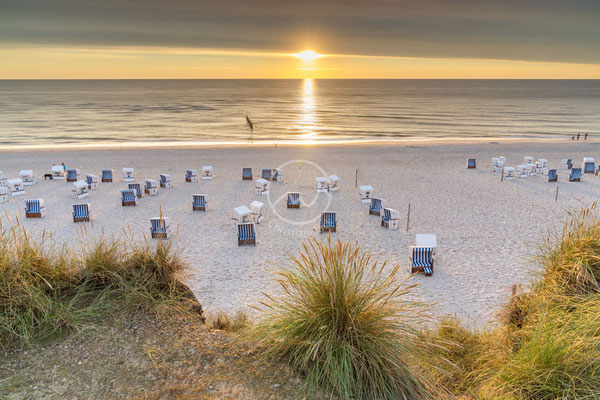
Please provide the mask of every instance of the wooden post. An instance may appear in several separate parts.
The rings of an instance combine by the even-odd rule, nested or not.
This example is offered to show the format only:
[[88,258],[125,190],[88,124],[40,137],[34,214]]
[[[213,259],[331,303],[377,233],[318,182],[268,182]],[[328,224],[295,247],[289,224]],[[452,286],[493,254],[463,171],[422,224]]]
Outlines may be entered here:
[[357,188],[357,183],[358,173],[358,169],[356,169],[355,172],[355,188]]
[[504,168],[502,168],[501,175],[501,182],[503,182],[504,178]]
[[410,220],[411,205],[409,202],[408,208],[407,221],[406,230],[408,233]]
[[557,201],[558,197],[559,189],[559,185],[557,181],[556,189],[555,198],[555,202]]

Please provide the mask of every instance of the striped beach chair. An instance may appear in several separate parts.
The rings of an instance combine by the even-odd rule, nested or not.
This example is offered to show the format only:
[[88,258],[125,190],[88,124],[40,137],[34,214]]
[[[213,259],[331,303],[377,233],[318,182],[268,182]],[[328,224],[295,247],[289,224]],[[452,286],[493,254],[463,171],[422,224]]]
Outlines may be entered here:
[[75,182],[78,180],[79,174],[79,170],[77,169],[67,169],[66,174],[66,178],[67,182]]
[[129,183],[128,185],[128,189],[130,189],[134,190],[138,198],[142,198],[142,194],[143,192],[141,188],[141,184],[139,183]]
[[320,227],[320,232],[336,232],[336,213],[334,212],[322,212],[321,214]]
[[160,174],[160,187],[165,188],[173,188],[172,180],[172,176],[168,174]]
[[193,207],[193,211],[206,211],[207,203],[205,194],[194,194],[193,197],[193,201],[192,205]]
[[386,227],[391,230],[397,230],[399,226],[399,211],[392,209],[383,207],[383,213],[381,216],[381,226]]
[[282,182],[283,180],[283,170],[279,169],[272,169],[272,181]]
[[569,177],[569,181],[572,182],[581,182],[583,179],[582,169],[580,168],[571,168],[571,171]]
[[252,174],[252,168],[243,168],[242,171],[242,180],[251,180],[253,179]]
[[146,179],[145,181],[145,185],[144,192],[150,196],[154,196],[158,195],[158,183],[156,180],[150,179]]
[[380,216],[382,207],[385,205],[385,200],[380,198],[371,198],[371,204],[369,210],[369,214],[371,215],[375,215]]
[[288,192],[287,197],[287,208],[300,208],[300,193],[296,192]]
[[185,181],[187,182],[194,183],[192,182],[197,182],[197,171],[193,169],[188,169],[186,170]]
[[121,190],[122,204],[122,206],[136,206],[137,204],[137,197],[134,190],[132,189],[123,189],[125,190]]
[[253,223],[237,223],[238,237],[238,246],[243,245],[256,245],[255,224]]
[[86,180],[88,187],[88,189],[93,190],[97,190],[99,187],[99,178],[96,176],[91,174],[87,174],[86,176]]
[[555,169],[550,169],[549,168],[548,173],[545,177],[545,181],[548,182],[556,182],[558,181],[557,170]]
[[475,159],[472,158],[467,160],[467,168],[470,169],[475,169],[476,167],[476,159]]
[[103,169],[102,172],[102,182],[113,182],[113,175],[114,171],[111,169]]
[[590,157],[584,157],[583,160],[582,165],[583,173],[586,174],[591,174],[595,173],[595,162],[594,158]]
[[423,273],[427,276],[431,276],[433,274],[434,256],[434,247],[427,247],[411,246],[410,253],[411,269],[411,273]]
[[152,238],[164,239],[168,239],[171,233],[170,230],[170,221],[168,217],[156,217],[150,219],[151,225],[150,229]]
[[571,169],[572,167],[572,159],[563,159],[562,162],[562,168],[565,169]]
[[268,181],[271,181],[271,174],[272,170],[270,169],[262,169],[262,174],[261,179],[264,179]]
[[90,220],[90,206],[87,202],[82,204],[74,204],[73,207],[73,222],[77,223],[78,222],[89,222]]
[[44,199],[24,199],[25,205],[25,212],[26,218],[40,218],[44,217],[46,212],[45,210]]

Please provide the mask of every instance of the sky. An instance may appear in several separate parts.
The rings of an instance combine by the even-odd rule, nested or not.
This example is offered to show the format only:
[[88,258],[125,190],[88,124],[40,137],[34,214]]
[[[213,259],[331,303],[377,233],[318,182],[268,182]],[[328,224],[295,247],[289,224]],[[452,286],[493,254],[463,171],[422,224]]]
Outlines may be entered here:
[[[293,0],[100,0],[0,0],[0,79],[159,78],[600,78],[600,0]],[[325,56],[309,62],[296,58],[294,54],[309,49]]]

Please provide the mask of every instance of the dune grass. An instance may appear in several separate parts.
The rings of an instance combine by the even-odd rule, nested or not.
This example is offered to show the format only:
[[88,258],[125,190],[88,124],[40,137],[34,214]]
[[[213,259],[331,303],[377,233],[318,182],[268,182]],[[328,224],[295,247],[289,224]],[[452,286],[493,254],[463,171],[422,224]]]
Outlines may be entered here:
[[423,371],[415,366],[416,358],[425,351],[418,327],[426,318],[426,308],[420,303],[409,300],[407,296],[413,287],[397,279],[398,266],[387,268],[386,264],[374,261],[356,245],[339,242],[332,243],[330,238],[325,242],[315,239],[308,239],[298,257],[292,259],[292,268],[280,272],[279,282],[284,294],[280,296],[268,296],[260,306],[263,318],[248,331],[248,338],[258,344],[264,356],[282,358],[296,370],[306,374],[308,386],[313,392],[323,388],[344,399],[420,399],[435,398]]

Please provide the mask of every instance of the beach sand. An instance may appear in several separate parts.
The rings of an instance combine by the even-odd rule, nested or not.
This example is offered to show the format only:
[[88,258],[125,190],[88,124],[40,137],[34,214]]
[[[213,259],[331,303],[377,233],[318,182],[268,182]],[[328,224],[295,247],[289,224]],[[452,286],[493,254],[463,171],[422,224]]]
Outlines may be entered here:
[[[326,235],[318,233],[318,215],[324,208],[337,212],[338,230],[332,237],[355,241],[391,266],[400,262],[402,275],[408,276],[408,247],[414,243],[416,233],[436,233],[438,244],[434,276],[414,276],[411,282],[419,284],[414,296],[435,305],[435,313],[456,315],[479,326],[489,323],[508,297],[512,284],[529,284],[537,267],[532,258],[549,230],[559,228],[569,212],[590,204],[597,198],[600,179],[587,174],[583,183],[569,183],[560,162],[564,158],[572,158],[577,167],[584,156],[595,156],[600,149],[600,142],[479,142],[297,146],[272,146],[48,150],[40,151],[0,151],[0,169],[9,178],[18,177],[19,170],[32,168],[39,183],[26,187],[27,196],[13,197],[0,207],[3,222],[18,215],[23,225],[38,237],[44,229],[55,244],[79,247],[85,236],[80,232],[83,225],[90,238],[103,234],[122,238],[129,230],[137,241],[149,236],[150,218],[162,213],[171,218],[175,246],[181,249],[189,265],[185,279],[207,311],[233,312],[255,304],[264,297],[261,292],[278,293],[275,271],[289,266],[289,256],[297,253],[303,238],[315,235],[326,240]],[[545,183],[542,175],[500,183],[500,174],[490,172],[489,159],[501,155],[508,158],[507,166],[520,164],[524,155],[548,159],[550,168],[559,168],[559,199],[555,202],[556,183]],[[114,168],[116,182],[104,183],[87,198],[79,200],[71,198],[71,183],[43,180],[53,163],[62,163],[81,171],[101,176],[101,168]],[[158,180],[160,173],[172,174],[174,189],[160,189],[157,197],[144,196],[135,207],[121,207],[120,190],[126,187],[121,171],[123,167],[134,167],[137,183],[149,178]],[[255,200],[265,203],[264,220],[257,228],[257,246],[237,246],[236,232],[231,227],[232,208]],[[361,203],[355,183],[356,169],[358,173],[358,185],[373,185],[376,197],[386,198],[388,206],[400,212],[400,230],[381,228],[379,217],[368,215],[368,205]],[[262,169],[282,166],[284,171],[284,182],[272,182],[270,197],[254,195],[254,181],[241,181],[241,168],[252,167],[255,180]],[[323,175],[319,168],[328,175],[333,174],[340,176],[339,192],[316,195],[314,177]],[[23,200],[27,198],[45,198],[47,216],[42,219],[24,219]],[[201,171],[203,165],[213,165],[215,179],[190,184],[184,181],[185,169],[192,168]],[[89,202],[94,223],[76,224],[72,222],[72,203]],[[297,210],[285,208],[285,200],[275,202],[288,191],[300,191],[305,202],[314,204]],[[193,212],[191,205],[193,193],[205,193],[208,199],[208,212]],[[466,158],[477,158],[478,169],[466,170]],[[409,202],[411,206],[410,228],[406,233],[406,217]],[[300,173],[297,160],[304,160]]]

